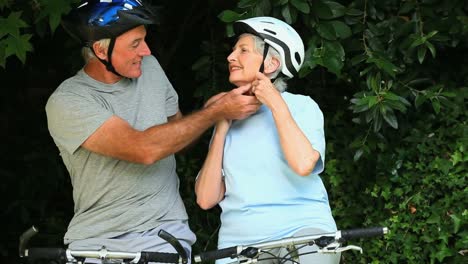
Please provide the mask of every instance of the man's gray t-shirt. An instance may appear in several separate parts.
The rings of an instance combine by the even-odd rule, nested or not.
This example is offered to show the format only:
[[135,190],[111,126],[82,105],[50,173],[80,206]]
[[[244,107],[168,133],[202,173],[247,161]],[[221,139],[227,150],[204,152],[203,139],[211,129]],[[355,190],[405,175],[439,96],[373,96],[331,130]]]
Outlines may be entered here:
[[188,219],[179,191],[179,180],[175,170],[176,166],[175,157],[171,155],[151,165],[144,165],[116,159],[91,152],[79,146],[111,116],[115,115],[125,120],[134,128],[142,131],[152,126],[167,123],[167,117],[176,114],[178,110],[178,96],[154,56],[146,56],[142,62],[142,75],[136,79],[123,79],[114,84],[105,84],[93,79],[82,70],[72,77],[64,81],[50,97],[46,106],[49,130],[58,148],[70,175],[73,187],[74,215],[64,239],[66,244],[75,240],[91,238],[109,238],[132,232],[140,232],[154,228],[168,221]]

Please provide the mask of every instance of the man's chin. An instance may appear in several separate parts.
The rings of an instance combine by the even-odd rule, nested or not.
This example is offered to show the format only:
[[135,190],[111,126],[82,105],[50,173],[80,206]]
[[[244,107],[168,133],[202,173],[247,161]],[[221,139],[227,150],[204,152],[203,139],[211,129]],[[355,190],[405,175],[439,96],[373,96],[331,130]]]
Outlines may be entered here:
[[138,78],[142,75],[142,71],[137,71],[139,72],[134,72],[130,73],[127,75],[124,76],[131,79]]

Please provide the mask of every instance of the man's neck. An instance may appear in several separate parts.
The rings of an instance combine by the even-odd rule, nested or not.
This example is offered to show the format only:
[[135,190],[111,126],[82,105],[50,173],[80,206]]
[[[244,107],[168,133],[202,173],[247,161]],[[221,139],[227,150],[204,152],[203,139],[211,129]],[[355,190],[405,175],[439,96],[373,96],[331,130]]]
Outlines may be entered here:
[[123,77],[115,75],[115,74],[111,72],[106,69],[105,65],[96,59],[92,59],[85,65],[84,70],[90,77],[98,81],[108,84],[112,84],[117,82],[123,78]]

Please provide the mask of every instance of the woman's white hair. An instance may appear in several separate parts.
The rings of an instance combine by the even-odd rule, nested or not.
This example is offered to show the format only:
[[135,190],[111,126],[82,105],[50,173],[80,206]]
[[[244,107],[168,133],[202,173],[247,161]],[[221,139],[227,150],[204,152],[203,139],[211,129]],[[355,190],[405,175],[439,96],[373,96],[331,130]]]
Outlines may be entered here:
[[[81,52],[82,56],[85,61],[85,63],[88,63],[91,59],[96,58],[96,56],[93,51],[91,47],[86,46],[82,48]],[[98,41],[97,42],[101,48],[108,49],[110,42],[110,38],[106,38],[108,39],[102,39]]]
[[[265,59],[265,63],[267,63],[273,58],[277,59],[280,63],[280,65],[276,70],[276,71],[268,75],[269,78],[272,79],[276,78],[273,83],[277,90],[281,92],[285,91],[287,89],[287,85],[286,81],[288,78],[280,73],[284,64],[278,51],[272,47],[270,45],[267,55]],[[255,48],[257,52],[263,55],[264,48],[265,46],[265,42],[259,37],[255,35],[247,33],[243,34],[244,35],[248,35],[254,38]]]

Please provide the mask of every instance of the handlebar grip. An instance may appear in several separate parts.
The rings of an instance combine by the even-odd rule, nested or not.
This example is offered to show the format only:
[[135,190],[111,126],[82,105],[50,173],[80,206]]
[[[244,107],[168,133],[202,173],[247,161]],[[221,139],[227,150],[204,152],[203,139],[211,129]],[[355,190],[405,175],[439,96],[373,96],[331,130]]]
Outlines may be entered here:
[[194,256],[194,261],[198,263],[203,261],[220,259],[230,257],[236,257],[237,253],[237,247],[235,246],[233,247],[225,248],[217,250],[204,252]]
[[341,235],[342,239],[347,240],[355,238],[362,238],[367,237],[380,236],[388,233],[388,228],[386,227],[372,227],[370,228],[353,229],[347,230],[343,230],[341,231]]
[[24,257],[26,257],[29,259],[40,259],[55,260],[59,260],[61,264],[62,262],[60,261],[65,261],[67,258],[66,254],[66,250],[62,248],[29,248],[25,253]]
[[182,259],[182,263],[184,264],[188,263],[188,256],[187,251],[185,251],[184,247],[180,244],[179,240],[172,235],[167,232],[163,229],[161,229],[160,231],[159,229],[158,236],[161,238],[165,240],[175,249]]
[[152,252],[142,252],[141,255],[141,259],[146,261],[149,262],[168,263],[179,263],[179,254],[173,253]]

